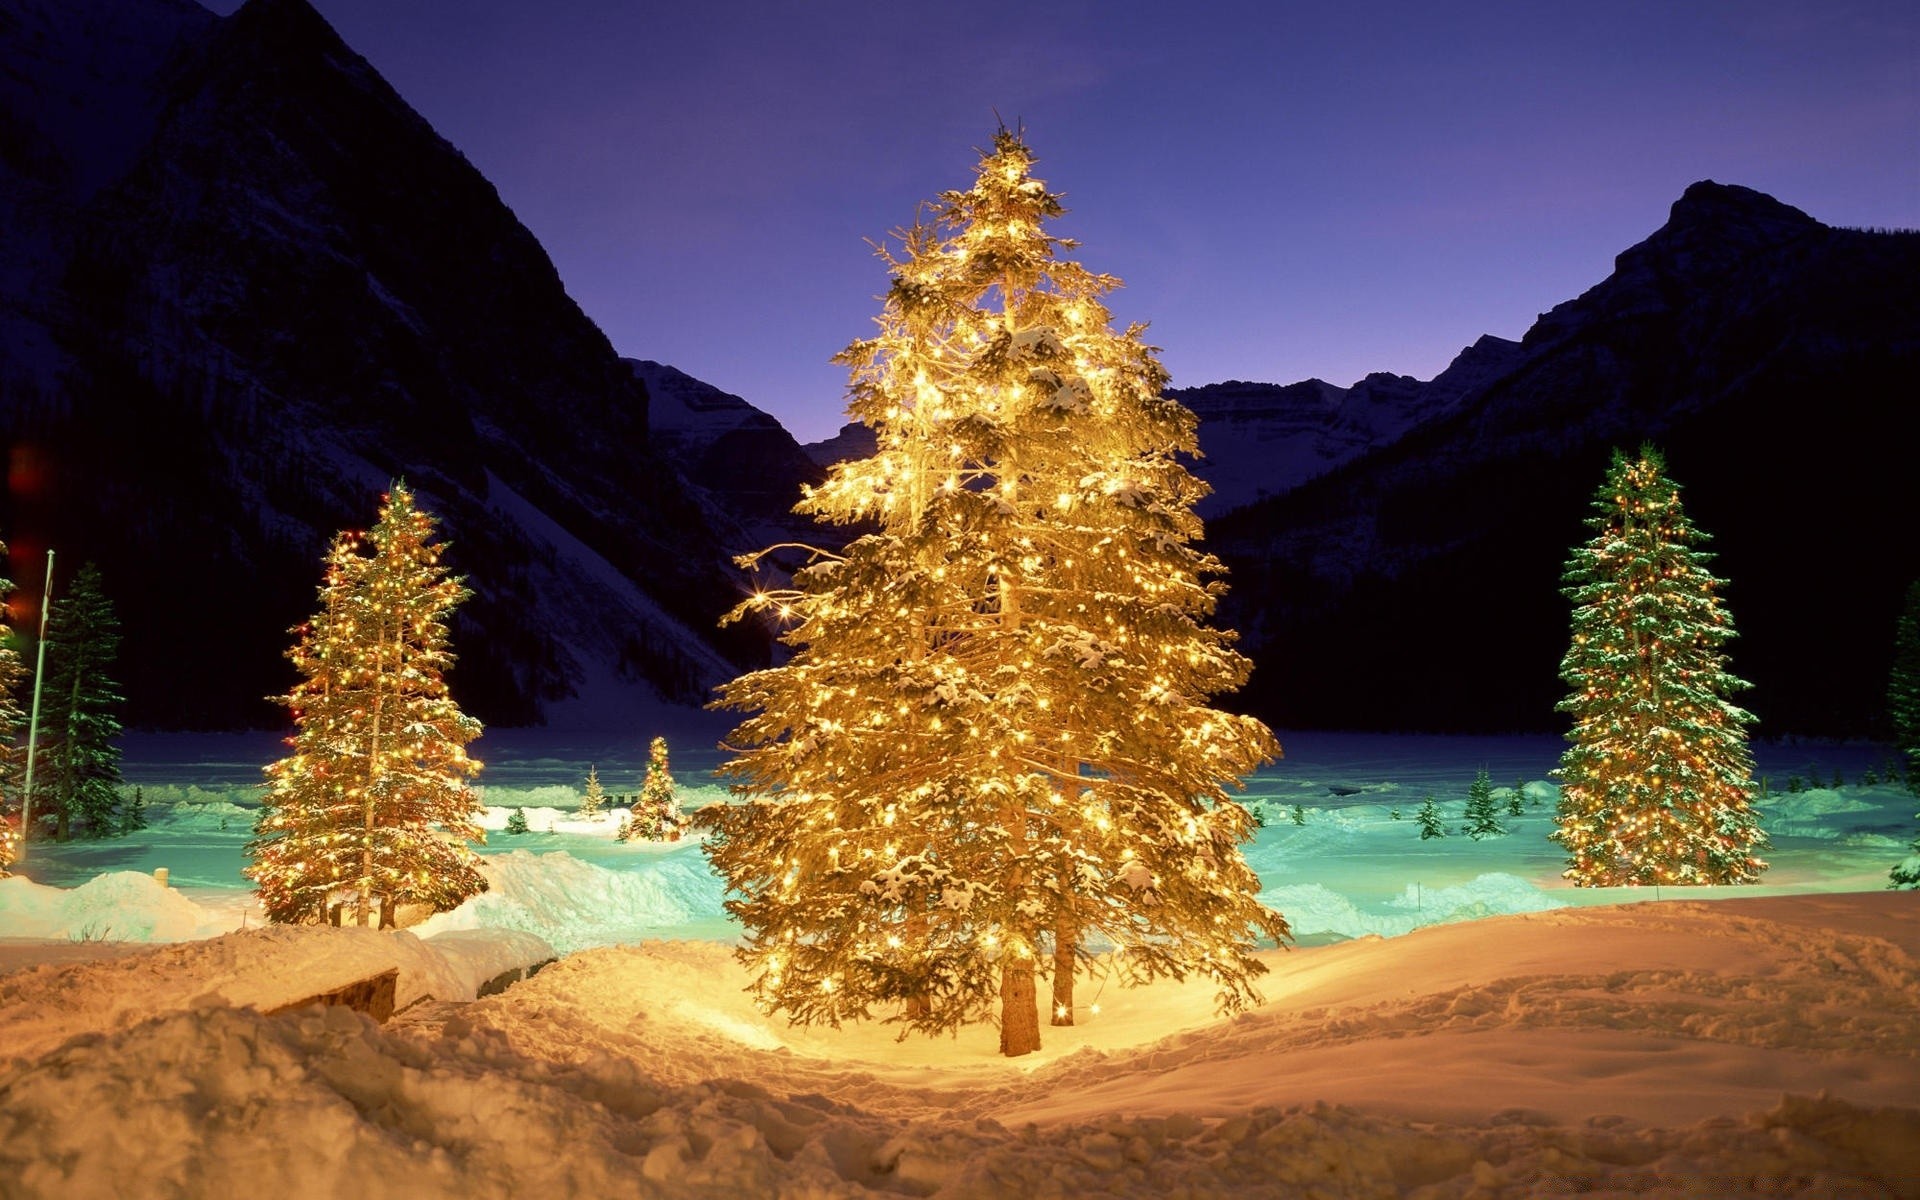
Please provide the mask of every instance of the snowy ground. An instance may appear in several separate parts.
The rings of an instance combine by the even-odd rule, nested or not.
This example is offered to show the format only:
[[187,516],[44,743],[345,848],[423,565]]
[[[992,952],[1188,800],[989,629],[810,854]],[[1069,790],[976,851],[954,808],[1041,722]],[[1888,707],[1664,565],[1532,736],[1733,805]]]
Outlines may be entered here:
[[[123,843],[35,850],[38,882],[0,882],[1,936],[0,966],[0,1196],[1055,1195],[1179,1196],[1920,1195],[1920,896],[1881,890],[1912,829],[1914,801],[1895,787],[1860,783],[1884,758],[1874,747],[1759,747],[1771,783],[1841,770],[1845,786],[1776,796],[1762,808],[1776,843],[1765,887],[1660,894],[1559,887],[1545,773],[1558,751],[1552,739],[1397,739],[1303,735],[1250,789],[1270,820],[1250,854],[1273,902],[1305,933],[1303,949],[1268,951],[1267,1005],[1232,1021],[1216,1020],[1205,988],[1168,983],[1131,991],[1084,980],[1076,1027],[1044,1030],[1044,1051],[1009,1063],[996,1055],[993,1029],[897,1044],[889,1028],[795,1029],[748,1006],[697,846],[625,847],[593,827],[492,838],[489,895],[412,932],[233,928],[258,925],[236,875],[250,819],[239,754],[232,778],[176,752],[145,775],[169,819]],[[1529,780],[1509,837],[1420,841],[1410,816],[1430,790],[1457,826],[1466,785],[1482,763],[1502,787]],[[496,748],[490,803],[528,805],[534,829],[586,768],[572,753],[539,748],[516,761]],[[403,1012],[385,1027],[337,1009],[263,1017],[258,1011],[385,964],[400,968]],[[480,979],[543,956],[549,944],[571,954],[505,993],[471,1000]],[[610,791],[632,791],[645,740],[624,764],[616,747],[590,748]],[[162,890],[147,873],[161,864],[184,886]]]

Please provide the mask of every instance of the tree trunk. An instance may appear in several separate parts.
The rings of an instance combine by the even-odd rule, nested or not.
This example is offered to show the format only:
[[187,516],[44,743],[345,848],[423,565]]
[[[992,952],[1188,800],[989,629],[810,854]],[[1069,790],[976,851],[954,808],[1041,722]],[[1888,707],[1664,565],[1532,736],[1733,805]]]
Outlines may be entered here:
[[1074,1022],[1074,995],[1075,953],[1078,937],[1077,924],[1070,915],[1062,914],[1055,924],[1052,981],[1052,1007],[1051,1024],[1055,1026],[1072,1026]]
[[1014,1057],[1037,1051],[1041,1048],[1034,969],[1030,958],[1003,965],[1001,995],[1002,1004],[1000,1049],[1003,1056]]

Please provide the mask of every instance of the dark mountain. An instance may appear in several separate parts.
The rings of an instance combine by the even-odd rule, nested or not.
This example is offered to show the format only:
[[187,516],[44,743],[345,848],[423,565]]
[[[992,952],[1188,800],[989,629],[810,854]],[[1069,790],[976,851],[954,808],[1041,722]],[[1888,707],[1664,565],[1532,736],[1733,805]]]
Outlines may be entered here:
[[455,693],[483,720],[535,722],[564,700],[570,721],[618,723],[618,697],[688,702],[765,651],[750,634],[713,629],[738,589],[710,512],[649,438],[646,390],[565,292],[546,254],[474,168],[436,133],[301,0],[254,0],[225,20],[178,0],[0,0],[0,433],[15,479],[0,507],[16,580],[37,581],[40,549],[53,544],[67,569],[97,559],[126,627],[123,679],[134,723],[215,726],[280,719],[259,698],[287,686],[286,631],[311,609],[322,550],[333,530],[369,523],[384,484],[403,474],[444,522],[452,562],[478,589],[456,625]]
[[1748,189],[1705,182],[1689,187],[1660,231],[1619,256],[1610,278],[1542,317],[1501,368],[1419,416],[1399,439],[1209,525],[1210,540],[1233,569],[1222,621],[1241,630],[1259,669],[1241,702],[1283,726],[1480,730],[1560,728],[1556,671],[1568,634],[1568,610],[1557,583],[1612,449],[1651,440],[1663,448],[1690,514],[1711,535],[1739,636],[1731,648],[1734,669],[1756,686],[1738,698],[1761,717],[1760,733],[1871,733],[1881,710],[1894,620],[1902,589],[1920,574],[1920,487],[1906,415],[1920,378],[1920,234],[1830,229],[1795,209]]

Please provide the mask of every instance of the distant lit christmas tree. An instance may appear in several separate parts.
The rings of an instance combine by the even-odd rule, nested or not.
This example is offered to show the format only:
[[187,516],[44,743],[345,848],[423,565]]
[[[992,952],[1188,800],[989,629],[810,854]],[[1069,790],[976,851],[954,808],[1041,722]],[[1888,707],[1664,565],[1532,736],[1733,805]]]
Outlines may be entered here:
[[1019,133],[1000,129],[971,189],[943,194],[930,221],[904,231],[877,335],[849,347],[851,415],[876,433],[876,453],[838,466],[799,506],[821,521],[872,527],[839,555],[817,553],[789,590],[756,595],[741,608],[786,621],[792,659],[723,687],[723,705],[746,713],[725,768],[749,803],[701,809],[711,860],[737,896],[726,906],[748,929],[742,954],[759,1001],[807,1023],[882,1016],[928,1034],[997,1015],[1006,1055],[1039,1048],[1037,977],[1052,976],[1054,1020],[1072,1020],[1074,971],[1087,943],[1110,944],[1123,982],[1199,973],[1217,982],[1225,1010],[1254,1000],[1256,938],[1286,939],[1286,922],[1255,899],[1260,884],[1239,853],[1253,824],[1225,790],[1280,750],[1263,724],[1208,707],[1209,696],[1241,687],[1250,669],[1227,633],[1205,625],[1223,588],[1220,562],[1192,546],[1202,530],[1191,508],[1206,490],[1177,457],[1196,451],[1194,415],[1162,394],[1168,379],[1138,326],[1116,331],[1100,298],[1119,284],[1058,256],[1073,245],[1044,231],[1062,205],[1031,172],[1033,158]]
[[605,794],[597,775],[597,765],[590,765],[589,773],[586,779],[584,796],[579,811],[580,818],[584,820],[599,820],[605,801]]
[[[1909,587],[1896,627],[1893,663],[1889,676],[1888,705],[1897,749],[1906,759],[1905,779],[1910,790],[1920,794],[1920,582]],[[1916,837],[1911,846],[1911,854],[1890,872],[1891,886],[1903,890],[1920,889],[1920,837]]]
[[476,819],[484,809],[467,782],[481,767],[464,749],[482,730],[449,696],[443,674],[452,662],[446,621],[468,592],[439,562],[443,547],[432,542],[434,518],[417,507],[410,491],[397,482],[384,499],[377,524],[365,535],[341,534],[329,550],[319,612],[296,632],[298,640],[289,655],[302,678],[282,701],[296,720],[292,754],[267,767],[268,791],[245,873],[256,882],[269,918],[284,922],[322,921],[333,904],[348,904],[355,923],[365,925],[403,903],[423,903],[442,911],[485,889],[470,842],[485,840]]
[[663,840],[679,837],[682,823],[670,769],[668,744],[664,737],[655,737],[650,744],[649,757],[640,793],[630,813],[618,833],[618,840]]
[[64,840],[77,830],[95,838],[120,833],[120,723],[116,713],[123,699],[111,674],[120,643],[119,624],[97,567],[89,562],[80,569],[68,594],[53,601],[47,626],[46,680],[42,689],[41,747],[36,764],[34,811],[36,824],[43,814],[56,821],[56,838]]
[[[11,864],[17,860],[19,849],[14,813],[19,807],[19,770],[22,753],[17,746],[27,721],[21,701],[27,674],[16,648],[14,635],[7,622],[8,613],[5,602],[14,585],[0,575],[0,877],[5,877]],[[0,542],[0,562],[4,562],[7,552],[5,542]]]
[[1588,523],[1595,536],[1574,551],[1566,570],[1564,592],[1575,603],[1572,644],[1561,665],[1561,677],[1573,691],[1558,707],[1574,717],[1569,746],[1556,773],[1562,786],[1556,830],[1549,836],[1569,852],[1566,877],[1582,886],[1752,883],[1767,864],[1757,855],[1768,843],[1752,805],[1752,763],[1745,727],[1753,717],[1724,698],[1745,683],[1727,672],[1723,646],[1735,633],[1717,592],[1723,582],[1707,571],[1706,535],[1691,525],[1659,454],[1645,448],[1635,457],[1616,451]]

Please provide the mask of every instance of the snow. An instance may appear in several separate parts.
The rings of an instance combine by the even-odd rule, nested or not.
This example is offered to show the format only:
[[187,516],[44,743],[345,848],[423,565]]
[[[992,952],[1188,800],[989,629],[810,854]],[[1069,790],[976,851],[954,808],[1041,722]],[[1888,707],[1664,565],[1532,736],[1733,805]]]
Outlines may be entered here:
[[[1040,1053],[1004,1060],[991,1027],[899,1042],[890,1025],[798,1028],[754,1010],[697,843],[626,846],[591,826],[494,839],[485,862],[492,891],[411,931],[259,927],[236,886],[161,888],[147,871],[102,871],[66,889],[14,878],[1,883],[0,957],[0,1195],[13,1196],[864,1196],[1530,1196],[1542,1194],[1920,1196],[1920,895],[1882,890],[1911,833],[1914,798],[1885,783],[1772,795],[1763,805],[1775,864],[1760,887],[1597,891],[1563,887],[1550,843],[1552,741],[1283,736],[1293,757],[1254,778],[1249,792],[1269,821],[1250,852],[1272,901],[1307,935],[1296,950],[1266,949],[1265,1006],[1222,1020],[1201,981],[1135,987],[1082,978],[1074,1027],[1045,1029]],[[155,829],[118,843],[127,863],[199,847],[176,879],[237,870],[250,794],[210,777],[189,804],[173,764]],[[1509,837],[1420,841],[1411,814],[1429,791],[1456,832],[1467,784],[1480,764],[1527,785]],[[264,1010],[388,967],[399,970],[402,1010],[384,1026],[344,1009]],[[1853,779],[1881,760],[1875,747],[1759,746],[1764,771]],[[536,773],[506,763],[504,793],[546,799]],[[501,992],[475,998],[485,981],[531,967],[558,951],[565,957]],[[551,751],[526,756],[560,781],[585,775]],[[682,793],[720,794],[684,774]],[[681,771],[712,762],[675,751]]]

